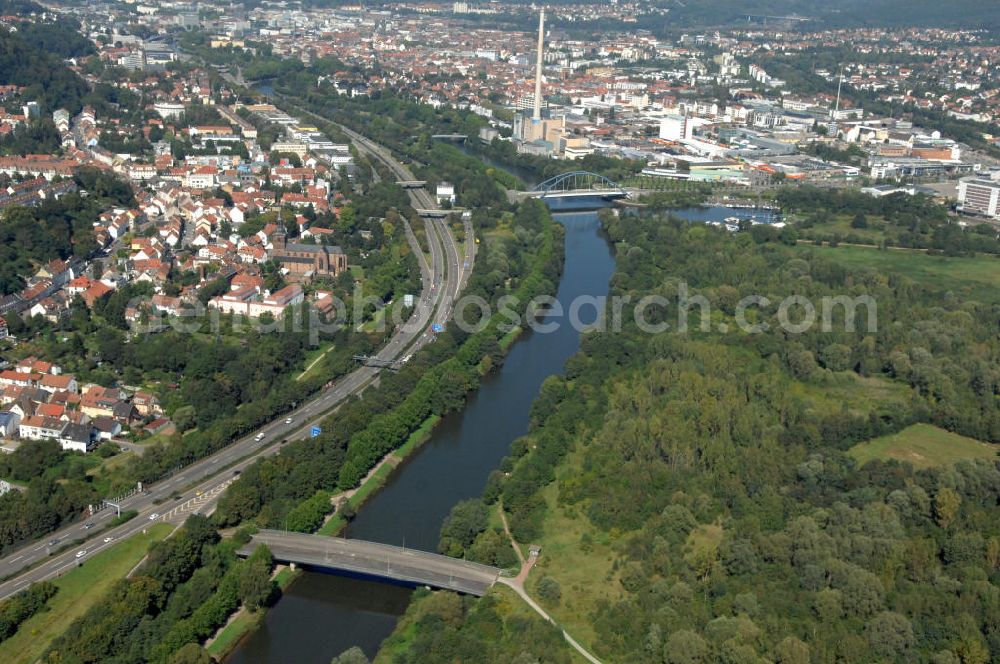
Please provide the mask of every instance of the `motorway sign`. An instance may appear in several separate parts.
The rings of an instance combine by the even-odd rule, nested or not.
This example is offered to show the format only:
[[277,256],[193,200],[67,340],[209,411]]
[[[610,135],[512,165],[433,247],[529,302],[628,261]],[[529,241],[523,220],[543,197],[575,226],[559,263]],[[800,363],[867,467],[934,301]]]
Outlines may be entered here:
[[311,437],[315,438],[321,435],[322,431],[321,427],[315,426],[314,425],[311,429]]
[[439,324],[433,324],[432,327],[432,331],[436,333],[438,333],[442,332],[444,328],[443,325]]

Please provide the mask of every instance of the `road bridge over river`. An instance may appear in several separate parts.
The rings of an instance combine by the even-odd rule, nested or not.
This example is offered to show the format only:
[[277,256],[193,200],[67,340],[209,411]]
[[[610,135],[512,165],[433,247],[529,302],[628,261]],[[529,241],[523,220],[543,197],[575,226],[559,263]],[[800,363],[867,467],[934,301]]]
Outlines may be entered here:
[[276,561],[295,564],[317,569],[327,569],[417,585],[424,585],[481,597],[499,579],[500,569],[436,554],[366,541],[272,530],[263,530],[253,535],[252,541],[236,552],[242,556],[249,556],[258,545],[267,545]]

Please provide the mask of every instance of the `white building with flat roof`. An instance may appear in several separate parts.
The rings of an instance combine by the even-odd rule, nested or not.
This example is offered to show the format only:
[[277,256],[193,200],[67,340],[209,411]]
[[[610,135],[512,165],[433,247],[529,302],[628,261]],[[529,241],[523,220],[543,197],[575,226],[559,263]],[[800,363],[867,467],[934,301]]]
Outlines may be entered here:
[[983,215],[1000,220],[1000,180],[991,179],[982,177],[969,177],[960,179],[958,187],[958,198],[959,208],[965,212]]

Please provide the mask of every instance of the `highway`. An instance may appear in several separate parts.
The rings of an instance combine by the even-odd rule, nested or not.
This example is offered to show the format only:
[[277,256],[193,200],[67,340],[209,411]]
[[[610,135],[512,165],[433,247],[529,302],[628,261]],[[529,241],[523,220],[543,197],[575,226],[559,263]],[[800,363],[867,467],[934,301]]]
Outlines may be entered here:
[[[387,166],[400,182],[412,182],[417,180],[411,170],[394,158],[388,150],[365,136],[343,125],[289,102],[288,105],[297,113],[335,126],[348,136],[359,152],[375,159]],[[464,260],[455,242],[445,242],[449,274],[457,274],[458,278],[451,281],[451,289],[447,296],[454,302],[467,284],[475,254],[474,232],[470,221],[464,221],[466,243]],[[419,210],[435,210],[440,208],[436,199],[424,187],[414,187],[406,190],[411,200],[412,208]],[[430,238],[435,229],[439,234],[452,238],[445,220],[427,219],[429,244],[434,244]],[[449,308],[444,310],[444,316],[439,323],[449,318],[452,312]]]
[[[309,437],[313,426],[319,426],[326,414],[350,396],[360,393],[378,377],[379,369],[362,366],[342,378],[305,403],[212,455],[183,468],[164,480],[151,485],[120,502],[121,510],[136,510],[139,516],[110,530],[104,530],[116,514],[114,509],[104,509],[85,521],[95,525],[88,530],[82,522],[61,529],[0,559],[0,578],[8,579],[0,584],[0,599],[6,598],[35,582],[56,577],[121,539],[140,532],[156,521],[180,522],[190,513],[210,513],[225,489],[241,471],[259,459],[280,452],[282,441]],[[455,239],[445,225],[427,220],[428,240],[431,247],[430,266],[408,223],[406,229],[408,240],[421,265],[422,293],[410,317],[375,356],[378,360],[397,360],[415,352],[435,338],[428,327],[431,323],[444,323],[451,314],[453,303],[467,277],[459,263]],[[380,146],[357,134],[364,143],[360,150],[378,150],[378,158],[395,170],[408,170]],[[411,200],[424,202],[417,192],[410,192]],[[259,432],[265,435],[261,442],[254,439]],[[54,551],[73,543],[67,550],[60,553]],[[50,540],[59,540],[55,546],[49,547]],[[87,552],[78,558],[77,551]]]

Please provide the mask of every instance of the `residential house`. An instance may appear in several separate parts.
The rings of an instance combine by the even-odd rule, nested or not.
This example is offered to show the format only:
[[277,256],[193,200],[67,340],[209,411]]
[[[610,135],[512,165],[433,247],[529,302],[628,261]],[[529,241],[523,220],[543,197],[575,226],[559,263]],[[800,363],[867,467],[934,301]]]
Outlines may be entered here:
[[66,423],[57,419],[33,415],[23,418],[19,425],[19,434],[22,439],[35,440],[40,440],[48,438],[57,439],[62,431]]
[[80,295],[84,301],[88,308],[92,309],[97,300],[113,291],[114,289],[100,281],[97,281],[92,283],[90,287]]
[[29,316],[39,316],[51,322],[56,323],[68,312],[69,306],[69,301],[65,293],[58,292],[42,299],[29,308],[28,312]]
[[103,441],[110,440],[121,434],[122,430],[121,424],[112,418],[106,417],[100,417],[95,419],[90,423],[98,440]]
[[67,421],[69,419],[66,414],[66,409],[64,405],[53,403],[39,403],[36,407],[34,415]]
[[91,451],[94,447],[94,441],[90,425],[86,424],[67,423],[58,434],[57,439],[64,450],[71,451],[78,451],[84,453]]
[[122,400],[118,390],[97,386],[93,386],[82,395],[80,405],[81,411],[93,418],[104,416],[109,417],[114,417],[114,407]]
[[0,385],[6,386],[25,387],[34,387],[42,377],[42,374],[36,373],[30,373],[13,370],[5,370],[0,373]]
[[43,376],[38,382],[38,387],[48,392],[53,393],[63,391],[74,393],[78,392],[78,386],[77,382],[73,376],[68,374],[60,375],[53,375],[49,374]]
[[15,370],[22,373],[34,373],[60,375],[63,371],[61,366],[42,360],[40,360],[33,356],[21,360],[15,367]]
[[133,395],[132,402],[135,407],[141,415],[145,417],[158,415],[162,413],[160,403],[156,395],[148,392],[138,391]]
[[130,425],[141,420],[142,416],[133,404],[127,401],[120,400],[114,406],[112,410],[112,417],[121,423],[126,426]]

